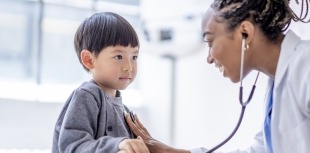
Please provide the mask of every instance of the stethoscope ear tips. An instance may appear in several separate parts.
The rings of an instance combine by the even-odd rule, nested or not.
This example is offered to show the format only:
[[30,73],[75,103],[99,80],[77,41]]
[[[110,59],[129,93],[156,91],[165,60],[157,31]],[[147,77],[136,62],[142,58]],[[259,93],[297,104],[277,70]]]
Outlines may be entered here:
[[246,33],[242,33],[242,36],[245,40],[248,36],[248,34]]

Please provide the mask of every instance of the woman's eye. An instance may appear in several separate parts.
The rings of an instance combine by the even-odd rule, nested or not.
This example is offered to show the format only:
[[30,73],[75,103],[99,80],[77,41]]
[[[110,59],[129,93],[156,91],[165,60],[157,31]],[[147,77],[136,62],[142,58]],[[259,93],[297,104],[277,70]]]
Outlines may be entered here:
[[122,57],[121,55],[118,55],[114,57],[114,58],[119,60],[123,58]]
[[213,46],[212,45],[212,42],[208,40],[204,41],[208,46],[209,47]]

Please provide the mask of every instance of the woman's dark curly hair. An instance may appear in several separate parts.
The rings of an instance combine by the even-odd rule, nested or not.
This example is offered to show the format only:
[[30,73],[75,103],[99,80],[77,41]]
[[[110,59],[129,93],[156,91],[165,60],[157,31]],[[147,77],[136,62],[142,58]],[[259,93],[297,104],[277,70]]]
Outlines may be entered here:
[[[307,20],[306,17],[308,16],[309,8],[309,0],[302,0],[300,16],[299,16],[289,7],[290,0],[215,0],[211,6],[214,9],[219,12],[221,17],[228,23],[228,29],[232,30],[244,20],[248,20],[259,26],[267,38],[273,40],[279,36],[283,32],[288,28],[292,20],[296,22],[299,21],[306,23],[306,22],[310,22],[310,19]],[[295,0],[297,4],[299,4],[299,0]]]

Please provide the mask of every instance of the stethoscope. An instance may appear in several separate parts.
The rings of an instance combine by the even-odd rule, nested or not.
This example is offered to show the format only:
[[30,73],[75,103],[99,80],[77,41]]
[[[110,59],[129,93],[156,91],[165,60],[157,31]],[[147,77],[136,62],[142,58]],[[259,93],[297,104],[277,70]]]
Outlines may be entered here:
[[242,43],[241,57],[240,72],[240,79],[239,96],[239,101],[241,105],[241,111],[239,119],[236,126],[229,136],[223,141],[211,149],[206,152],[207,153],[211,153],[219,148],[229,141],[234,135],[237,131],[239,127],[241,124],[244,114],[246,106],[250,103],[251,100],[254,93],[256,87],[256,83],[259,75],[259,71],[257,74],[255,81],[253,85],[250,93],[247,100],[244,103],[243,98],[243,87],[242,83],[243,77],[244,59],[245,47],[245,40],[246,36],[244,35],[243,34]]

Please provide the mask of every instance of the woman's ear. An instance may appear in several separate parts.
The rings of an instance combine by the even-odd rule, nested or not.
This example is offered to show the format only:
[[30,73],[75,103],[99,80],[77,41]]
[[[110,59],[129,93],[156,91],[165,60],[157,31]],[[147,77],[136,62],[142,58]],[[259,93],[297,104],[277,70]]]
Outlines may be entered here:
[[248,45],[252,40],[254,36],[254,30],[255,30],[254,26],[251,22],[247,21],[242,21],[244,22],[241,22],[240,26],[240,30],[243,36],[245,36],[246,40],[246,44]]
[[83,65],[90,70],[94,68],[93,61],[92,57],[93,59],[92,53],[88,50],[82,50],[82,52],[80,54],[81,60]]

